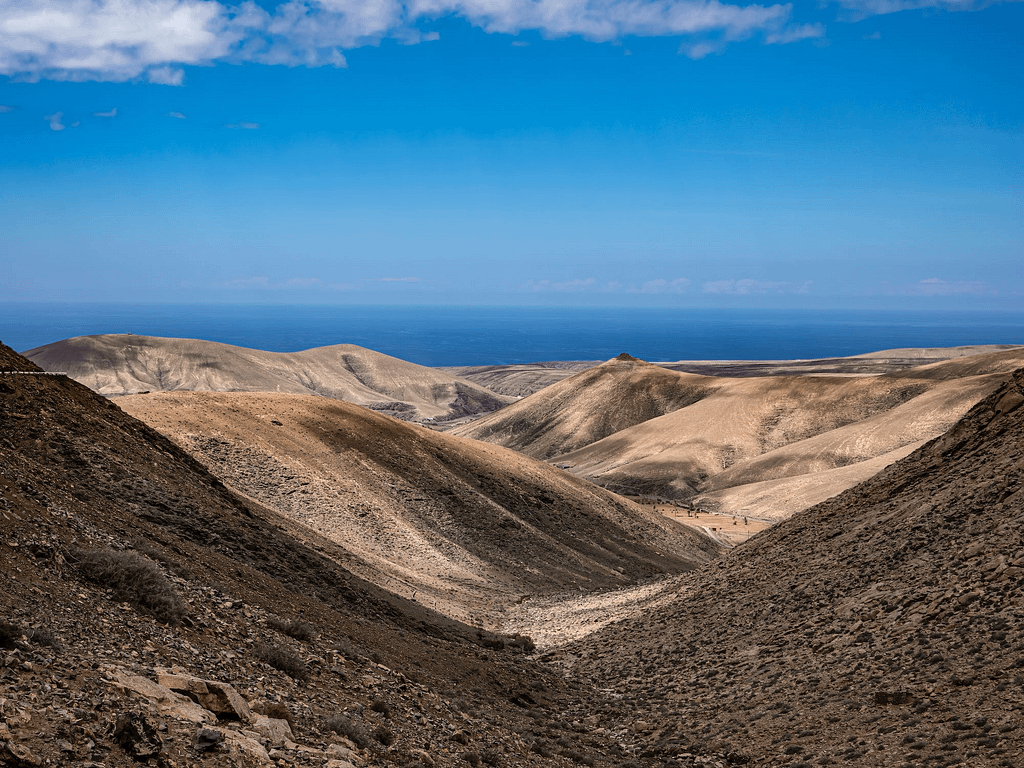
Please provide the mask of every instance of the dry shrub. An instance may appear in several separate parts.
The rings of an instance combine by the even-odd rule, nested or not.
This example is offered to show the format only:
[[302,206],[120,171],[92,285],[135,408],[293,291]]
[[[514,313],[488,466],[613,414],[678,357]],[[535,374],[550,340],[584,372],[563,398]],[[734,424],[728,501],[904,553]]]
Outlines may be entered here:
[[102,548],[93,550],[80,550],[74,553],[77,560],[77,568],[84,578],[103,588],[110,590],[115,600],[131,604],[141,611],[168,625],[178,625],[186,613],[186,606],[156,562],[136,552]]
[[294,620],[287,620],[272,616],[266,620],[267,626],[271,629],[303,642],[309,642],[313,640],[315,636],[315,631],[312,625],[306,622]]
[[396,736],[391,729],[384,725],[380,725],[374,730],[373,734],[377,741],[386,747],[392,746],[396,740]]
[[309,669],[305,662],[295,651],[283,646],[267,643],[260,643],[253,647],[254,653],[258,659],[283,672],[296,680],[306,680],[309,676]]
[[23,632],[19,626],[8,622],[0,622],[0,649],[7,649],[14,648],[16,642],[22,637]]
[[371,737],[369,733],[365,728],[348,717],[344,715],[335,715],[327,720],[325,724],[327,729],[347,738],[362,750],[371,744]]

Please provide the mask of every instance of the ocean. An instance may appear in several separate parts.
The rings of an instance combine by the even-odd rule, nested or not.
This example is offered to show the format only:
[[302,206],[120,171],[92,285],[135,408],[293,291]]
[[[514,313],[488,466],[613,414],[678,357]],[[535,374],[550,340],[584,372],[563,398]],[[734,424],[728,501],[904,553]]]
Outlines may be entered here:
[[338,343],[352,343],[426,366],[507,364],[562,360],[604,360],[623,352],[651,361],[734,359],[801,359],[846,356],[892,348],[1024,343],[1024,312],[837,311],[664,308],[605,308],[388,306],[230,305],[0,302],[0,341],[20,352],[72,336],[117,333],[202,339],[273,351],[295,351]]

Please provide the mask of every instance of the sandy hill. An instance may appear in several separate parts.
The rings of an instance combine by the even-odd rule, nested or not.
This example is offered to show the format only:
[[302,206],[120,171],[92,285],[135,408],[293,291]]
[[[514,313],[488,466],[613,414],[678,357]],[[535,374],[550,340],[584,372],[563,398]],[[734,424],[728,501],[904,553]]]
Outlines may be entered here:
[[871,766],[1018,766],[1024,763],[1024,457],[1024,369],[976,406],[952,429],[864,483],[773,528],[729,553],[718,565],[686,580],[658,610],[609,627],[570,647],[563,661],[597,681],[619,680],[622,703],[609,707],[605,716],[644,734],[649,754],[666,759],[685,752],[731,754],[731,763],[764,766],[850,765]]
[[166,393],[120,398],[118,404],[192,453],[226,483],[275,510],[312,528],[347,551],[346,566],[365,578],[452,615],[481,622],[494,621],[502,607],[530,594],[617,587],[634,580],[702,565],[716,554],[716,547],[701,534],[541,462],[500,447],[485,445],[398,421],[349,404],[312,396],[238,393]]
[[[779,520],[853,486],[947,429],[973,405],[1004,382],[1011,371],[1024,364],[1024,348],[975,354],[877,376],[782,376],[734,378],[696,376],[635,364],[606,363],[550,387],[509,407],[456,430],[460,434],[502,444],[568,467],[570,472],[621,493],[656,496],[696,503],[726,513]],[[681,397],[677,400],[651,398],[646,389],[655,382]],[[667,412],[658,415],[646,405],[653,400]],[[641,404],[639,419],[628,407],[633,400]],[[603,430],[611,430],[607,436],[594,440]]]
[[[1015,345],[975,345],[958,347],[893,349],[846,357],[797,360],[690,360],[654,363],[669,370],[719,377],[739,377],[793,375],[880,375],[956,358],[1014,349]],[[481,385],[494,392],[521,397],[526,397],[579,371],[598,365],[599,361],[557,361],[543,363],[448,367],[443,370]]]
[[715,384],[707,378],[672,372],[625,354],[548,386],[532,395],[497,412],[455,429],[455,434],[506,446],[536,458],[548,459],[587,445],[627,428],[693,403],[706,396]]
[[457,418],[496,410],[511,400],[445,372],[407,362],[354,345],[337,345],[290,353],[274,353],[200,340],[164,338],[119,334],[72,338],[27,351],[25,356],[49,371],[62,371],[103,395],[116,396],[148,391],[259,391],[317,395],[347,401],[409,420]]
[[467,379],[496,393],[517,397],[525,397],[563,379],[573,376],[578,372],[597,365],[599,361],[565,361],[527,364],[508,364],[504,365],[448,367],[442,369],[456,376]]
[[[594,690],[563,679],[520,652],[525,643],[480,632],[367,583],[340,565],[349,555],[330,540],[228,489],[185,451],[79,383],[65,377],[0,373],[0,764],[9,766],[74,765],[125,768],[142,764],[205,768],[307,766],[522,766],[623,765],[634,751],[630,740],[577,726],[593,712]],[[0,372],[34,367],[0,344]]]

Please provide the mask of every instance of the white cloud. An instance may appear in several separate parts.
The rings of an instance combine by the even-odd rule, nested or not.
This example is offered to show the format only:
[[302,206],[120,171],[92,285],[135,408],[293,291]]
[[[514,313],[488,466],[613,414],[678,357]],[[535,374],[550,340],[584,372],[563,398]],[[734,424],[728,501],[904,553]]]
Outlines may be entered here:
[[974,11],[991,5],[991,0],[840,0],[840,5],[854,12],[858,18],[863,18],[868,16],[881,15],[903,11],[936,8],[949,11]]
[[13,112],[15,109],[15,107],[10,105],[4,105],[0,104],[0,114],[9,113]]
[[250,130],[257,130],[262,126],[258,123],[250,122],[241,122],[239,123],[227,124],[223,127],[231,129]]
[[993,295],[997,293],[990,285],[982,281],[947,281],[936,277],[932,277],[920,281],[906,288],[901,292],[907,295],[922,296],[984,295]]
[[421,278],[417,277],[385,277],[380,279],[381,282],[391,282],[410,283],[421,282]]
[[175,111],[167,112],[167,116],[177,119],[183,120],[188,118],[182,113]]
[[795,294],[804,294],[809,293],[812,282],[794,283],[783,281],[769,281],[749,279],[741,279],[739,280],[729,280],[709,281],[702,284],[702,291],[708,294],[731,295]]
[[[343,50],[391,38],[408,44],[440,39],[436,31],[421,31],[421,27],[446,16],[459,16],[487,32],[513,34],[535,30],[549,37],[577,35],[594,41],[613,41],[625,36],[687,36],[712,34],[728,42],[758,35],[779,43],[818,35],[809,26],[788,27],[793,4],[735,4],[718,0],[357,0],[286,0],[269,11],[249,0],[236,5],[218,0],[0,0],[0,75],[71,80],[142,80],[163,85],[182,85],[185,65],[206,65],[217,61],[250,62],[296,66],[347,66]],[[698,41],[684,52],[696,59],[717,49]],[[927,2],[923,0],[843,0],[847,2]]]
[[43,118],[48,121],[50,129],[54,131],[64,131],[66,126],[62,123],[63,113],[61,112],[56,112]]
[[530,45],[529,41],[517,40],[513,40],[511,44],[514,47],[529,47]]
[[184,70],[179,67],[165,66],[157,66],[149,69],[146,73],[147,80],[151,83],[156,84],[174,86],[182,86],[184,83]]
[[717,54],[724,50],[725,44],[719,41],[703,41],[695,43],[683,43],[678,50],[678,54],[685,55],[694,60],[700,60],[711,54]]
[[111,118],[117,116],[117,109],[116,107],[106,112],[95,112],[91,115],[94,117],[107,118]]
[[825,33],[825,28],[823,24],[818,23],[810,24],[798,25],[786,27],[775,32],[770,33],[765,36],[765,42],[768,44],[786,44],[807,39],[815,39],[824,37]]

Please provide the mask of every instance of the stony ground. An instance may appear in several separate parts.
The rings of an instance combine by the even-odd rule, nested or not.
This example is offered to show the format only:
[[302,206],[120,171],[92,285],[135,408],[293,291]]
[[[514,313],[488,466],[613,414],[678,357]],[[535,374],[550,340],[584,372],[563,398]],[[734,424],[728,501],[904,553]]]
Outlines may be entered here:
[[[587,725],[600,694],[527,657],[527,641],[480,632],[363,582],[339,565],[337,546],[263,507],[234,495],[184,451],[84,387],[66,378],[0,373],[0,764],[20,768],[43,765],[118,768],[143,764],[158,766],[490,766],[655,765],[636,755],[635,740]],[[0,371],[32,367],[0,346]],[[209,700],[210,691],[233,692],[229,709]]]
[[658,607],[606,628],[560,650],[558,657],[568,672],[613,689],[622,701],[605,713],[606,723],[629,724],[653,754],[668,758],[687,752],[723,752],[758,765],[968,766],[1021,766],[1024,756],[1024,371],[1020,371],[1009,384],[974,408],[954,429],[866,483],[770,529],[728,553],[716,566],[680,580],[671,599],[661,596]]

